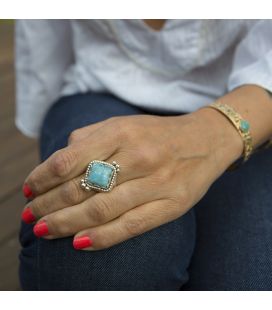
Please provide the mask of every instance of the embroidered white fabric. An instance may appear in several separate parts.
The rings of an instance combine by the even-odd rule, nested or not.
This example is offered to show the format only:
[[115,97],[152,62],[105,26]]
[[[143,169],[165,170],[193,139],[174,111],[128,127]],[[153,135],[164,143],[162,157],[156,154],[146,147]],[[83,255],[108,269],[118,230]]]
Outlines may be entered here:
[[272,92],[272,20],[168,20],[160,31],[153,30],[141,20],[18,20],[16,26],[16,76],[17,102],[16,125],[25,134],[32,137],[37,137],[46,111],[61,96],[90,91],[111,93],[133,105],[162,111],[191,112],[202,106],[206,105],[225,93],[245,84],[256,84]]

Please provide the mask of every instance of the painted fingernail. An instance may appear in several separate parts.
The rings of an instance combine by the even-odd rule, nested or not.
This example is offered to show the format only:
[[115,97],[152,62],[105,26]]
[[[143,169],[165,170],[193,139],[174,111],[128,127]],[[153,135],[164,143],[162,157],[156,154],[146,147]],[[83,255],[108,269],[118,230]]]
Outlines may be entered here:
[[73,247],[76,249],[81,249],[89,247],[91,247],[93,243],[91,239],[87,236],[80,236],[82,237],[78,237],[73,240]]
[[23,211],[21,217],[24,222],[28,224],[29,224],[35,221],[36,219],[31,210],[29,207],[26,207]]
[[28,198],[34,197],[33,196],[33,194],[29,186],[27,186],[29,185],[25,183],[23,186],[23,192],[25,197]]
[[40,222],[36,224],[33,228],[33,231],[36,236],[36,237],[40,237],[48,235],[49,233],[48,227],[46,222],[44,221],[40,221]]

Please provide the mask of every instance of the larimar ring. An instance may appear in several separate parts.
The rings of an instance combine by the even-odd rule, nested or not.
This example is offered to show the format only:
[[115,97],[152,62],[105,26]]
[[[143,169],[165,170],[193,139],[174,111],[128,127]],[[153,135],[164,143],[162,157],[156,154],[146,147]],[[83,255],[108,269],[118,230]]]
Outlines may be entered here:
[[92,190],[106,192],[110,192],[116,183],[117,174],[120,170],[120,166],[113,160],[112,164],[106,162],[97,160],[94,160],[89,163],[86,171],[85,176],[81,181],[81,186],[84,190],[88,191]]

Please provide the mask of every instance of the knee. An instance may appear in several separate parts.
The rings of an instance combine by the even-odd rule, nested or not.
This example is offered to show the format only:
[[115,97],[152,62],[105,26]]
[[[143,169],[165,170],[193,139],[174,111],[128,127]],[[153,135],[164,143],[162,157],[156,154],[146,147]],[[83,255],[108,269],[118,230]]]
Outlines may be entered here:
[[191,257],[194,246],[195,231],[194,218],[191,214],[187,214],[186,216],[137,237],[105,250],[95,251],[97,252],[77,251],[71,248],[71,238],[55,240],[41,240],[39,255],[40,268],[41,289],[47,290],[114,290],[118,291],[129,290],[178,290],[188,279],[187,270]]

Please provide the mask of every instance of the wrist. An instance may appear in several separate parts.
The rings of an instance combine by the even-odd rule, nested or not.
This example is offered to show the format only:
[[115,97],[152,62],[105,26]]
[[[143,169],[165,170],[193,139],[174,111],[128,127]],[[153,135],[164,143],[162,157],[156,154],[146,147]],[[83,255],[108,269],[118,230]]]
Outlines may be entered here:
[[227,169],[230,165],[243,155],[244,145],[243,141],[240,135],[237,130],[234,126],[223,114],[216,110],[208,107],[204,107],[192,113],[201,124],[203,128],[207,133],[212,151],[215,152],[218,163],[223,170]]

